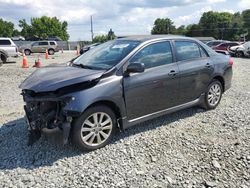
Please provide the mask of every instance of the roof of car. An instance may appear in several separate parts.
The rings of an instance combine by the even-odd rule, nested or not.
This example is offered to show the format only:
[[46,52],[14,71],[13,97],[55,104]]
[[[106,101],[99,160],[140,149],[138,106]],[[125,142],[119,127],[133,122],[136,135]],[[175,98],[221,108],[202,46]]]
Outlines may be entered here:
[[194,38],[184,37],[186,36],[172,35],[133,35],[129,36],[121,36],[116,38],[119,40],[131,40],[142,41],[140,42],[156,39],[188,39],[195,40]]
[[0,40],[6,40],[6,39],[10,40],[10,38],[6,37],[0,37]]

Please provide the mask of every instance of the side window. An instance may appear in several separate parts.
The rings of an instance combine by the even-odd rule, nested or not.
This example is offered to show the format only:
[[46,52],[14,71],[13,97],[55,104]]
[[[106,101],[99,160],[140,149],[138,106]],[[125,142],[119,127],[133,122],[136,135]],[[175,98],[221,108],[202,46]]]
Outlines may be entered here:
[[205,51],[202,47],[199,47],[200,51],[201,57],[208,57],[207,53]]
[[188,60],[192,59],[199,58],[201,57],[200,52],[200,48],[195,42],[187,41],[176,41],[175,43],[177,55],[178,61]]
[[10,40],[0,40],[0,45],[11,45],[11,44]]
[[35,42],[31,45],[34,46],[38,46],[40,44],[37,42]]
[[138,52],[130,61],[130,63],[144,63],[146,69],[163,65],[169,64],[173,62],[171,47],[170,42],[166,41],[167,42],[160,42],[148,45]]
[[55,42],[49,42],[51,46],[52,45],[56,45]]
[[41,46],[46,45],[48,45],[48,42],[39,42],[40,47]]

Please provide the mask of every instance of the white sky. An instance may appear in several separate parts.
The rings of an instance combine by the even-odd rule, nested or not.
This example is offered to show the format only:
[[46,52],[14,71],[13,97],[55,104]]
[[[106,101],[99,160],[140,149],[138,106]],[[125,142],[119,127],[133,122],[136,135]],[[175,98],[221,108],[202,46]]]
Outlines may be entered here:
[[19,19],[25,19],[29,22],[31,17],[39,17],[44,15],[49,16],[57,16],[61,21],[66,20],[68,23],[68,31],[70,35],[70,40],[90,40],[90,16],[93,15],[94,29],[94,33],[95,35],[107,33],[110,28],[112,28],[116,35],[146,34],[150,33],[154,20],[159,17],[163,18],[168,17],[172,19],[177,26],[197,23],[201,15],[205,11],[213,10],[216,11],[227,11],[232,13],[244,10],[245,9],[250,9],[250,0],[178,0],[98,0],[60,0],[56,1],[46,0],[41,1],[23,0],[0,0],[0,17],[6,20],[14,22],[17,27]]

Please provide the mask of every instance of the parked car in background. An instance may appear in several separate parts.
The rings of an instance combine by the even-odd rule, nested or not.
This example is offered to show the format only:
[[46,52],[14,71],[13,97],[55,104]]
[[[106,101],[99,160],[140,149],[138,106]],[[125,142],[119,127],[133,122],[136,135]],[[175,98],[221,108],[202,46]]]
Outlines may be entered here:
[[25,54],[26,55],[30,55],[32,53],[42,53],[46,52],[46,48],[48,50],[48,54],[51,55],[55,54],[54,53],[59,51],[59,49],[56,41],[36,41],[38,42],[33,42],[33,43],[21,46],[20,46],[19,50],[22,54],[23,51]]
[[25,38],[21,36],[15,36],[11,38],[13,41],[25,41]]
[[223,43],[229,42],[230,41],[218,40],[212,40],[214,41],[210,41],[205,44],[212,48],[213,47]]
[[27,41],[38,41],[45,40],[43,38],[36,36],[29,36],[31,37],[27,37],[26,40]]
[[249,41],[245,43],[240,45],[231,47],[229,48],[229,52],[231,56],[240,57],[250,57],[250,41]]
[[56,36],[51,36],[47,38],[47,40],[54,41],[62,41],[62,39],[60,37]]
[[235,46],[237,46],[241,44],[238,42],[224,42],[226,43],[222,43],[218,45],[212,47],[212,49],[216,51],[217,50],[221,50],[228,51],[230,47]]
[[95,43],[90,45],[84,46],[84,47],[80,49],[80,54],[82,54],[97,46],[101,44],[102,43]]
[[8,57],[17,57],[18,55],[18,48],[13,41],[9,38],[2,38],[4,37],[0,38],[0,57],[2,62],[5,63],[7,61]]
[[133,36],[106,42],[90,50],[66,64],[41,68],[28,77],[20,86],[25,104],[25,110],[29,128],[30,144],[39,139],[42,133],[61,139],[61,143],[66,143],[70,137],[75,145],[82,149],[93,150],[105,146],[115,134],[117,128],[124,129],[147,120],[193,106],[200,105],[207,109],[215,109],[220,102],[222,95],[231,85],[233,60],[228,56],[218,54],[200,41],[190,38],[178,36],[151,35],[149,36]]

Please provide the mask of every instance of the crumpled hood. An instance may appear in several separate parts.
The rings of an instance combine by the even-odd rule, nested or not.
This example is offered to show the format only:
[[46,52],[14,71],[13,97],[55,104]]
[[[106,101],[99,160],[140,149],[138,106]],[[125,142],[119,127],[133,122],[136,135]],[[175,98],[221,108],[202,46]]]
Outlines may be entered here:
[[60,88],[71,85],[84,82],[93,80],[98,78],[102,76],[102,74],[106,71],[102,70],[97,70],[85,69],[77,67],[67,66],[47,66],[49,67],[44,67],[37,70],[32,74],[25,80],[23,82],[19,87],[19,88],[27,90],[31,90],[37,93],[40,92],[45,92],[54,91]]
[[240,49],[244,49],[243,45],[236,45],[238,46],[234,46],[230,47],[230,50],[235,50],[239,48]]

